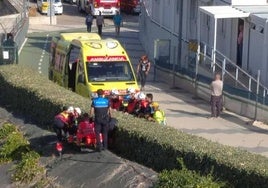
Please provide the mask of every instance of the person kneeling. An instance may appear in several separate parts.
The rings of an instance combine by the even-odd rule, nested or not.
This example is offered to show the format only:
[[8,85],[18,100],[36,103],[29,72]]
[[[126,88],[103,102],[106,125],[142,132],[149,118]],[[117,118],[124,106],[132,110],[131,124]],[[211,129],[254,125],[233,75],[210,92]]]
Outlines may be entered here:
[[153,117],[153,121],[157,122],[161,125],[166,125],[166,119],[165,114],[163,110],[159,109],[159,104],[157,102],[153,102],[152,105],[154,110]]
[[89,115],[88,113],[84,113],[82,119],[82,120],[79,124],[77,130],[77,138],[78,144],[83,143],[85,138],[88,136],[92,136],[95,137],[94,128],[94,122],[90,120]]

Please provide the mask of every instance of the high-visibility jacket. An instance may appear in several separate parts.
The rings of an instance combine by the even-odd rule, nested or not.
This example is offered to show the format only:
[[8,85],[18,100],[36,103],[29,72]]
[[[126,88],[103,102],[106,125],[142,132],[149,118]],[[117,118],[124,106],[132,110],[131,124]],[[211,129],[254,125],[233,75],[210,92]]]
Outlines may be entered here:
[[89,121],[90,120],[86,120],[81,122],[80,122],[78,126],[77,133],[77,139],[81,139],[89,135],[94,134],[95,134],[94,129],[94,123]]
[[131,99],[128,104],[127,108],[127,112],[131,114],[132,113],[134,113],[135,109],[136,111],[138,100],[136,99]]
[[166,119],[165,114],[163,110],[156,110],[153,115],[154,120],[160,124],[162,125],[166,125]]
[[56,118],[60,119],[63,123],[69,125],[71,121],[70,114],[65,111],[62,112],[56,115]]
[[110,99],[110,105],[112,109],[119,110],[122,105],[122,100],[121,100],[118,98],[114,99]]

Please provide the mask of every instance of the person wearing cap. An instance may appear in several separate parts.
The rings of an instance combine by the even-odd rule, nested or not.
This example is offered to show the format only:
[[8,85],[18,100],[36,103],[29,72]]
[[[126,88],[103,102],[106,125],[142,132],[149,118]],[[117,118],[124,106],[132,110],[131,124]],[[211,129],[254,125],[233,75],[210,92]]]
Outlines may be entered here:
[[153,119],[148,119],[151,120],[152,120],[160,124],[161,125],[166,125],[166,119],[164,111],[159,108],[159,104],[157,102],[153,102],[152,104],[153,110],[154,108]]
[[147,56],[148,55],[143,55],[140,60],[137,66],[137,74],[140,81],[141,86],[140,90],[143,91],[145,86],[147,77],[150,70],[151,64]]
[[127,95],[123,96],[122,105],[122,111],[126,113],[127,113],[127,108],[129,104],[130,98],[131,100],[131,95],[133,94],[130,94],[135,92],[135,89],[133,88],[127,88],[126,90],[126,94]]
[[128,99],[127,104],[128,102],[126,109],[125,108],[125,113],[136,115],[138,101],[135,95],[136,93],[135,89],[133,88],[128,88],[127,93],[128,91]]
[[137,106],[138,106],[137,112],[137,116],[141,118],[144,118],[145,116],[145,110],[148,104],[148,100],[147,102],[145,93],[141,92],[140,92],[138,96],[138,102]]
[[139,113],[138,117],[142,117],[146,119],[148,119],[152,118],[153,114],[152,101],[153,103],[153,94],[149,93],[145,95],[146,94],[142,93],[141,92],[142,96],[139,96],[140,100],[139,109]]
[[118,111],[119,111],[122,105],[122,100],[120,100],[119,95],[119,93],[117,89],[112,89],[111,92],[110,99],[110,103],[111,109]]
[[67,134],[68,132],[68,128],[72,123],[72,117],[74,112],[74,108],[73,107],[69,107],[69,108],[64,107],[63,111],[55,116],[54,119],[53,128],[57,136],[58,141],[62,141],[63,139],[63,133]]
[[[103,148],[103,150],[108,149],[108,137],[109,123],[111,116],[111,109],[110,104],[108,99],[104,97],[104,92],[102,89],[98,89],[97,92],[98,97],[93,99],[90,110],[90,117],[93,117],[94,114],[95,128],[96,140],[97,142],[96,149],[99,153]],[[101,143],[100,138],[100,133],[104,134],[103,135],[103,143]]]

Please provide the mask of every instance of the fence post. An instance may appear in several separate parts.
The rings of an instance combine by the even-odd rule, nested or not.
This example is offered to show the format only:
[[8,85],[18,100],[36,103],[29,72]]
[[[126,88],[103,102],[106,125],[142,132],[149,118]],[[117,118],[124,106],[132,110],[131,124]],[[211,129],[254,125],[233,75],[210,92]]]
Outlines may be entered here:
[[[212,59],[211,64],[211,68],[213,71],[214,61],[213,63],[214,55],[214,49],[212,49],[211,56],[211,61]],[[214,75],[214,70],[213,73]]]
[[204,44],[204,62],[205,64],[207,53],[207,46],[208,45]]
[[226,66],[226,59],[224,58],[222,65],[222,80],[224,83],[224,78]]
[[153,67],[154,65],[153,74],[153,81],[156,82],[156,58],[154,58],[154,60]]
[[200,45],[198,45],[198,49],[196,53],[196,57],[195,72],[194,85],[195,97],[198,97],[198,82],[197,84],[198,80],[198,67],[199,69],[198,65],[199,67],[198,63],[199,65],[200,50],[199,52]]
[[254,120],[258,119],[257,118],[258,103],[259,88],[260,82],[260,70],[258,70],[257,81],[256,95],[255,106],[255,111]]

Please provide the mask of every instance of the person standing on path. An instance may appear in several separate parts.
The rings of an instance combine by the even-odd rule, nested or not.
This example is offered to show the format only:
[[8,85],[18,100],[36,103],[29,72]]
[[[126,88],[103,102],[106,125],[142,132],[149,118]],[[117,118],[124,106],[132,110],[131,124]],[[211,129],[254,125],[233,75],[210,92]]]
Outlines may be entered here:
[[119,36],[120,32],[120,29],[122,21],[122,17],[119,13],[119,11],[117,11],[115,17],[114,15],[113,20],[115,27],[116,36]]
[[[96,149],[99,153],[102,150],[108,149],[108,136],[109,126],[109,122],[111,118],[111,108],[108,99],[104,97],[104,92],[102,89],[98,89],[97,91],[98,97],[93,99],[90,110],[90,117],[93,117],[94,114],[95,129],[96,139],[97,142],[96,145]],[[101,142],[100,137],[100,133],[104,134],[103,135],[103,145]]]
[[221,75],[217,73],[215,76],[215,78],[213,82],[212,80],[211,87],[211,116],[210,118],[220,117],[219,116],[222,109],[222,97],[223,85],[223,81],[221,79]]
[[140,90],[143,91],[146,83],[147,76],[150,70],[151,64],[149,60],[148,59],[147,55],[143,55],[140,60],[137,67],[137,72],[138,78],[140,81],[141,86]]
[[91,13],[90,11],[86,17],[85,24],[86,22],[87,28],[87,32],[91,32],[91,29],[93,21],[93,17]]
[[105,24],[104,23],[104,18],[99,10],[99,14],[96,18],[96,24],[98,29],[98,33],[101,37],[102,33],[102,28]]

